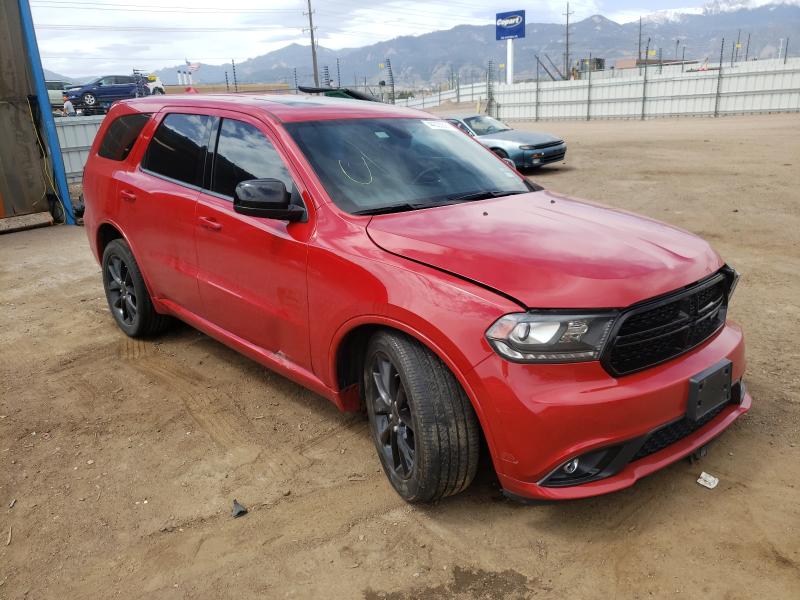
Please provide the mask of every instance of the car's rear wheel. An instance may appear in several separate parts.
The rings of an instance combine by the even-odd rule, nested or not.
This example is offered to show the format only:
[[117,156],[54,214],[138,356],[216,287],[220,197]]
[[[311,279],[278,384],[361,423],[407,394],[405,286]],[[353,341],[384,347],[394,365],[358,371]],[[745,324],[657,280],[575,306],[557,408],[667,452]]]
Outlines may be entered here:
[[117,325],[130,337],[144,337],[156,334],[163,330],[169,323],[169,317],[157,313],[154,308],[137,263],[127,243],[121,239],[114,239],[106,247],[102,256],[103,283],[109,307]]
[[89,107],[93,107],[96,105],[97,101],[96,97],[90,93],[84,93],[82,96],[82,102],[85,106]]
[[479,425],[469,400],[454,376],[438,357],[421,344],[403,334],[385,331],[373,335],[367,350],[363,374],[365,398],[372,436],[384,470],[395,490],[408,502],[428,502],[460,492],[470,484],[477,469],[479,450]]

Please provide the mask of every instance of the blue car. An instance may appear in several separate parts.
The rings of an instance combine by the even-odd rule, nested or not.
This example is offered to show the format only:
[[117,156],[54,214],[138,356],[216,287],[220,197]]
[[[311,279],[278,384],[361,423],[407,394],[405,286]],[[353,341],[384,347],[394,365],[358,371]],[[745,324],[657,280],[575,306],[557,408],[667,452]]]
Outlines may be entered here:
[[477,115],[445,117],[448,121],[489,148],[499,156],[512,160],[518,169],[534,169],[550,163],[564,161],[566,153],[566,143],[561,139],[550,134],[515,130],[500,121],[489,116]]
[[150,91],[146,84],[146,80],[132,76],[116,75],[110,75],[97,78],[86,84],[78,86],[70,86],[66,91],[68,97],[74,106],[91,110],[106,108],[115,101],[149,94]]

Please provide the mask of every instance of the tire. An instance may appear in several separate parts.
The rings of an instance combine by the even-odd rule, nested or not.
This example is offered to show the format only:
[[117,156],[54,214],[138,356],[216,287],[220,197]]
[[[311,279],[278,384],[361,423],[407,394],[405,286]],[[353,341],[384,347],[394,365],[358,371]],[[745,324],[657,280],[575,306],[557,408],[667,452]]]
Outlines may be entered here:
[[400,333],[384,331],[375,334],[369,342],[364,364],[363,381],[371,434],[384,470],[392,486],[403,499],[410,503],[431,502],[464,490],[474,478],[478,466],[480,435],[479,425],[469,400],[454,376],[438,357],[418,342]]
[[81,99],[82,105],[92,108],[97,104],[97,98],[92,94],[87,92],[82,95]]
[[159,87],[157,87],[153,89],[152,94],[155,95],[164,95],[165,93],[164,89]]
[[152,336],[164,330],[170,322],[169,316],[158,314],[154,308],[137,263],[127,243],[121,239],[115,239],[108,244],[103,252],[102,265],[103,283],[109,308],[117,324],[127,336],[136,338]]

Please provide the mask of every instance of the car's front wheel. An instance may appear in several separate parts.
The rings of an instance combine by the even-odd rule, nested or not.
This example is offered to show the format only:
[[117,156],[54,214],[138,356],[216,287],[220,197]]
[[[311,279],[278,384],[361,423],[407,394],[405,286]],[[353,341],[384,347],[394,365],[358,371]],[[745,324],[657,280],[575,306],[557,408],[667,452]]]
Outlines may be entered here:
[[384,331],[373,335],[367,350],[363,375],[365,398],[372,436],[385,472],[395,490],[408,502],[428,502],[460,492],[470,484],[477,469],[479,450],[479,425],[469,400],[454,376],[436,355],[416,341],[400,333]]
[[116,323],[129,337],[143,337],[153,335],[163,330],[169,324],[169,317],[156,312],[138,266],[127,242],[121,239],[114,239],[106,246],[102,259],[103,282],[108,304]]
[[96,105],[97,101],[96,97],[92,94],[87,92],[82,95],[82,102],[85,106],[89,107],[93,107]]

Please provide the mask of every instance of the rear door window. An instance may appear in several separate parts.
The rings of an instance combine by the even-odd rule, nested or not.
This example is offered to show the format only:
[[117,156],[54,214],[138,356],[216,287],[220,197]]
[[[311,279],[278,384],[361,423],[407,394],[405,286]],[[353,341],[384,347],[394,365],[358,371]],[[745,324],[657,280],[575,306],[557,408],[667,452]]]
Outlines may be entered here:
[[214,118],[206,115],[174,113],[166,115],[158,127],[142,162],[142,167],[156,174],[198,187],[202,184],[203,169],[211,128]]
[[98,149],[98,155],[104,158],[117,161],[125,160],[129,154],[138,137],[151,115],[146,113],[124,115],[114,120],[107,129]]
[[272,178],[283,182],[290,194],[294,186],[288,170],[275,148],[263,133],[254,126],[237,120],[223,119],[219,134],[211,186],[213,192],[232,198],[237,184],[243,181],[255,179]]

